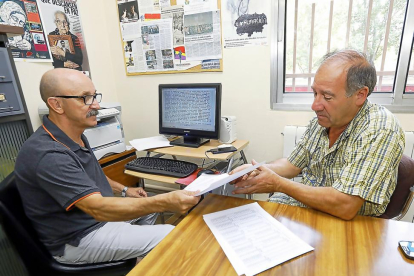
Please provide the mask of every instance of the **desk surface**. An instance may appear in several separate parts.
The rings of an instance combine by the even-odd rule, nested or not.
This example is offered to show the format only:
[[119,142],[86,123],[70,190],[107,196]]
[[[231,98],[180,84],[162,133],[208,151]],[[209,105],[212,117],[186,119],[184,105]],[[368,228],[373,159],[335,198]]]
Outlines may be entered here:
[[[314,210],[266,202],[258,202],[265,210],[277,219],[291,231],[316,249],[310,252],[263,272],[259,275],[402,275],[414,275],[414,262],[405,258],[398,247],[398,240],[414,240],[414,224],[409,223],[362,216],[358,216],[351,221],[345,221]],[[126,276],[147,275],[237,275],[212,233],[203,220],[202,215],[250,203],[255,201],[238,198],[215,195],[210,194],[158,245]]]
[[[185,157],[198,158],[202,159],[206,158],[205,152],[222,144],[217,140],[210,140],[208,143],[204,144],[197,148],[177,146],[161,148],[154,149],[148,150],[150,152],[166,154],[167,155],[171,155]],[[227,160],[238,152],[231,152],[229,153],[225,153],[217,154],[207,153],[207,156],[212,159],[221,160]],[[239,151],[244,149],[250,142],[246,140],[237,140],[230,144],[232,144]]]
[[[184,157],[204,159],[206,158],[205,152],[222,144],[216,140],[209,140],[211,141],[203,145],[198,148],[194,148],[177,146],[147,150],[150,152]],[[171,177],[152,174],[141,173],[130,170],[125,170],[125,174],[145,179],[148,179],[165,183],[174,184],[178,178]],[[212,159],[219,160],[227,160],[245,148],[250,142],[246,140],[237,140],[232,143],[233,146],[237,148],[236,152],[225,153],[217,154],[207,153],[207,156]]]

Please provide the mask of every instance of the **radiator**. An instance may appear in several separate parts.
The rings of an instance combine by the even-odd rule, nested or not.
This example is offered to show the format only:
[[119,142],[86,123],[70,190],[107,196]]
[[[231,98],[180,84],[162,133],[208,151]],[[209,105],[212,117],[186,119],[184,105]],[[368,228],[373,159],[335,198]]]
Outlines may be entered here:
[[[285,126],[283,133],[284,137],[283,139],[284,143],[283,153],[283,157],[288,157],[295,147],[300,140],[302,136],[305,131],[306,127],[302,126]],[[405,134],[406,141],[405,146],[404,154],[414,159],[414,131],[406,131]],[[408,211],[400,220],[410,222],[414,222],[414,203],[412,203]],[[299,182],[302,180],[300,175],[292,180]]]

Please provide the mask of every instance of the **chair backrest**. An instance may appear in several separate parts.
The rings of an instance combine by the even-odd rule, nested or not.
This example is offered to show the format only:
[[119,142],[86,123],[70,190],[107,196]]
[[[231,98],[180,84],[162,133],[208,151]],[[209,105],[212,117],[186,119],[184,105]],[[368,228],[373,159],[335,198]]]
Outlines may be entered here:
[[42,243],[40,242],[30,221],[24,211],[22,201],[15,182],[13,172],[1,183],[5,186],[0,192],[0,219],[5,232],[10,241],[15,247],[26,266],[26,268],[30,271],[31,266],[35,266],[44,265],[49,262],[53,258]]
[[414,160],[406,155],[403,155],[399,165],[398,170],[397,185],[384,214],[379,217],[383,218],[392,219],[390,218],[399,219],[403,217],[399,215],[404,214],[408,209],[413,201],[414,191]]
[[70,275],[89,275],[87,276],[121,275],[125,274],[136,264],[136,258],[112,262],[74,265],[60,263],[55,260],[44,245],[40,241],[29,219],[25,214],[21,198],[15,182],[14,174],[13,173],[4,179],[1,186],[5,188],[0,189],[0,221],[7,236],[16,249],[26,268],[31,275],[53,276]]

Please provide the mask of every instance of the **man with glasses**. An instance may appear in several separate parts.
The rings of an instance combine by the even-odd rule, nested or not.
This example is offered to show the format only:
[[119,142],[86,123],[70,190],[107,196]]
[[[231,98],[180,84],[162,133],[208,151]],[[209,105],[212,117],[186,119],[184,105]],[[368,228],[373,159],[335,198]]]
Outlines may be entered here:
[[77,70],[82,71],[83,56],[78,37],[70,32],[70,23],[65,13],[61,11],[56,11],[54,15],[55,19],[56,29],[52,32],[49,33],[49,35],[70,35],[74,48],[74,52],[69,51],[65,51],[57,44],[59,40],[54,40],[57,45],[51,45],[51,50],[53,61],[54,68],[68,68]]
[[[176,191],[147,198],[145,191],[140,188],[125,189],[123,185],[112,180],[105,176],[89,145],[87,139],[83,134],[85,128],[97,126],[96,117],[102,97],[96,90],[91,80],[81,72],[62,68],[47,71],[41,79],[40,88],[41,97],[49,109],[49,115],[43,117],[43,125],[25,142],[16,160],[15,173],[17,185],[27,215],[31,221],[41,241],[58,261],[73,264],[102,262],[143,257],[174,228],[170,225],[153,225],[156,218],[155,213],[170,211],[182,213],[186,212],[198,202],[200,198],[187,191]],[[124,195],[121,197],[114,197],[114,193]]]
[[[376,71],[372,63],[367,60],[365,54],[352,50],[334,51],[326,55],[316,73],[312,87],[314,94],[312,109],[317,115],[309,124],[302,138],[288,158],[280,159],[265,165],[236,181],[235,194],[246,193],[275,193],[269,200],[273,202],[316,209],[349,221],[357,215],[379,216],[384,213],[396,186],[398,168],[405,145],[404,133],[398,121],[392,113],[383,107],[369,102],[367,98],[376,86]],[[289,179],[295,177],[302,172],[302,184]]]

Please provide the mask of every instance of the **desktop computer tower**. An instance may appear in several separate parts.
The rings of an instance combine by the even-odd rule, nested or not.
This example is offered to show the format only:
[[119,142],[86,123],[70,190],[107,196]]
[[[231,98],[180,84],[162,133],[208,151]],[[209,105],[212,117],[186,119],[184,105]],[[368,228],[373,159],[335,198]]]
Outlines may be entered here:
[[237,132],[236,125],[237,121],[235,116],[223,116],[221,117],[220,126],[220,130],[219,141],[222,143],[231,143],[237,139]]

